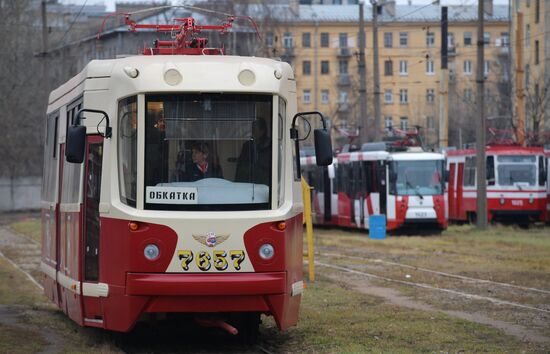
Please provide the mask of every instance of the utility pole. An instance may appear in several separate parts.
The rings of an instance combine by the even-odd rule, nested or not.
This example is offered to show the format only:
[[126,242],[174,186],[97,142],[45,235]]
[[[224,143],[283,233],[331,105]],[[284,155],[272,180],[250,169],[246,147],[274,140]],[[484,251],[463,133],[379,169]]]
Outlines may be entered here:
[[366,42],[365,44],[365,39],[364,8],[363,0],[359,0],[359,61],[358,66],[360,86],[359,91],[360,114],[359,121],[361,126],[360,133],[361,144],[369,141],[369,136],[367,128],[368,124],[366,94],[366,73],[365,50]]
[[523,55],[524,42],[523,41],[523,13],[519,12],[516,15],[517,20],[515,44],[516,58],[516,104],[515,109],[517,116],[516,137],[520,146],[525,146],[525,105],[524,101],[525,95],[525,87]]
[[319,22],[315,13],[313,15],[315,20],[314,35],[313,39],[314,53],[313,63],[314,77],[314,98],[313,96],[314,102],[314,110],[317,111],[319,110],[319,88],[318,79],[319,75],[318,64],[318,58],[319,32],[318,34],[319,26]]
[[484,109],[484,0],[478,0],[478,21],[477,44],[477,108],[479,116],[476,126],[476,161],[477,183],[477,212],[476,216],[478,229],[487,229],[487,210],[486,187],[486,162],[485,151],[486,147],[485,138],[486,129]]
[[49,43],[48,42],[48,37],[47,14],[47,0],[42,0],[41,5],[42,29],[42,80],[44,84],[44,88],[45,92],[49,93],[48,67],[48,62],[47,55]]
[[439,105],[439,147],[444,148],[448,147],[448,94],[449,86],[448,63],[448,8],[444,5],[441,9],[441,71]]
[[372,135],[375,141],[380,141],[381,116],[380,99],[380,83],[379,60],[378,35],[378,24],[377,20],[378,14],[378,5],[376,0],[371,0],[372,10],[372,20],[373,42],[373,64],[374,98],[374,131]]

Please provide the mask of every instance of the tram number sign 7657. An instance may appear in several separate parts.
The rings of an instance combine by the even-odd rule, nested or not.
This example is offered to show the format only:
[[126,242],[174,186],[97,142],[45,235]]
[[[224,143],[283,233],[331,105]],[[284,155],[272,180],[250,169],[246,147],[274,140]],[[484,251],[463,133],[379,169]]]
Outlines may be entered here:
[[241,270],[241,264],[245,259],[245,252],[242,250],[233,250],[229,251],[229,259],[227,251],[221,250],[212,251],[212,255],[207,251],[200,251],[196,254],[191,250],[178,250],[178,257],[181,262],[181,266],[184,271],[188,271],[190,263],[195,260],[197,267],[202,271],[209,271],[213,264],[215,269],[219,271],[224,271],[228,269],[229,263],[232,263],[232,267],[237,271]]

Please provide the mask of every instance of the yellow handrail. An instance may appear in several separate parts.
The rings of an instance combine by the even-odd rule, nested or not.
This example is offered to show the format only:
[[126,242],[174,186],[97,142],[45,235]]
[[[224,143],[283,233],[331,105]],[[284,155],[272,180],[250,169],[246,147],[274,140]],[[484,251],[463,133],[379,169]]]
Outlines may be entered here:
[[314,251],[313,234],[312,219],[311,210],[312,212],[311,203],[311,195],[310,191],[313,187],[310,187],[302,176],[301,181],[303,200],[304,206],[303,221],[306,225],[307,247],[308,267],[308,271],[310,283],[315,281],[314,264]]

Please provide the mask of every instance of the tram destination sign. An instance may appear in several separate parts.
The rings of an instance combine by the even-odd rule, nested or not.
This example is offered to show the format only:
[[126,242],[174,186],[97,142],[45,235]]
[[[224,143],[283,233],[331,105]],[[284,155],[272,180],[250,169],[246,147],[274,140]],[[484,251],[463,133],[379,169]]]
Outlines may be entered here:
[[154,187],[148,186],[146,189],[146,203],[165,204],[198,204],[197,188],[189,187]]

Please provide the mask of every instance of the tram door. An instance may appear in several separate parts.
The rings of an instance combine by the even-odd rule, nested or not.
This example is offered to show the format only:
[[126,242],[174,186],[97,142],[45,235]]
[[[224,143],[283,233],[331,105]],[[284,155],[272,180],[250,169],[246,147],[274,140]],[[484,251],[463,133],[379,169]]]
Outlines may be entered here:
[[456,185],[455,187],[456,179],[456,163],[450,163],[449,170],[449,176],[447,194],[448,192],[448,200],[449,218],[455,218],[457,205],[456,207]]
[[[97,283],[99,280],[100,220],[99,210],[101,185],[103,150],[103,137],[96,135],[90,135],[87,142],[84,174],[83,222],[82,255],[85,257],[81,260],[83,269],[83,277],[82,282],[91,283]],[[89,326],[96,322],[99,326],[102,322],[102,314],[99,297],[82,296],[83,303],[84,320]]]

